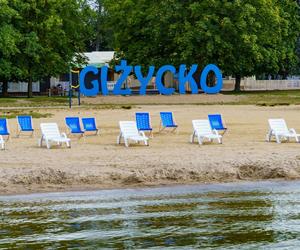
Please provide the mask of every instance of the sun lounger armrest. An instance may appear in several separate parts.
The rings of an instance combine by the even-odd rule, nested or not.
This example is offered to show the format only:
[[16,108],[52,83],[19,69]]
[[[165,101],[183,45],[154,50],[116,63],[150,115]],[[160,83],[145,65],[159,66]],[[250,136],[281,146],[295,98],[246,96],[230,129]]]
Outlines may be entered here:
[[145,138],[147,138],[144,132],[143,131],[139,131],[139,134]]
[[67,139],[67,137],[66,133],[61,133],[61,136]]
[[213,132],[214,134],[219,136],[219,134],[217,130],[215,129],[213,129]]
[[292,128],[288,130],[290,131],[290,132],[294,134],[297,134],[295,129],[293,128]]

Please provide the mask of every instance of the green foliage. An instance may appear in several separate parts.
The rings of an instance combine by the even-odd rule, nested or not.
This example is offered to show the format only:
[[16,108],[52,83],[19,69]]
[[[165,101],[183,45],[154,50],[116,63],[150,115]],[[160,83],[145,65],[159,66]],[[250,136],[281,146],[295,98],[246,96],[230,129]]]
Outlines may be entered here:
[[14,77],[18,70],[13,63],[13,58],[19,51],[18,46],[18,42],[21,36],[20,34],[11,23],[12,18],[18,15],[18,13],[8,5],[8,0],[1,0],[0,3],[0,81],[6,80],[10,79]]
[[[0,2],[5,8],[0,8],[0,40],[4,41],[3,45],[0,49],[0,53],[6,56],[4,62],[0,62],[0,77],[12,77],[11,72],[19,72],[13,76],[18,80],[23,80],[28,81],[28,94],[32,97],[32,81],[41,79],[48,76],[55,75],[68,71],[69,67],[85,59],[79,53],[84,51],[84,41],[85,37],[83,16],[78,1],[69,0],[2,0]],[[1,29],[5,36],[1,37]]]
[[112,38],[113,30],[109,26],[107,20],[107,13],[103,6],[102,0],[84,0],[81,4],[81,8],[83,13],[84,19],[85,24],[86,22],[86,28],[87,38],[85,41],[87,51],[99,51],[112,50]]

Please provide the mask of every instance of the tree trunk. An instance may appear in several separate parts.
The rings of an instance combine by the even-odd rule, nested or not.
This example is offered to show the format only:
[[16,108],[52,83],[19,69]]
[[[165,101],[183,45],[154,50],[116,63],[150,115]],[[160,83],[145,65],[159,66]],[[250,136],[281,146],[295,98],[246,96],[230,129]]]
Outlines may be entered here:
[[207,86],[212,87],[216,85],[216,76],[214,72],[211,72],[209,73],[207,79],[208,77],[207,82]]
[[28,90],[27,94],[28,98],[32,98],[33,97],[32,86],[32,77],[30,76],[28,80]]
[[2,96],[4,97],[8,97],[8,81],[6,80],[2,80],[3,85],[2,86]]
[[96,40],[95,49],[96,51],[100,51],[100,38],[101,34],[100,36],[101,31],[100,30],[100,26],[102,25],[100,19],[101,21],[102,9],[102,5],[101,1],[98,1],[97,19],[96,26],[97,24],[96,31]]
[[240,86],[241,88],[241,76],[240,75],[236,75],[235,78],[235,86],[234,90],[235,92],[239,92],[241,90]]

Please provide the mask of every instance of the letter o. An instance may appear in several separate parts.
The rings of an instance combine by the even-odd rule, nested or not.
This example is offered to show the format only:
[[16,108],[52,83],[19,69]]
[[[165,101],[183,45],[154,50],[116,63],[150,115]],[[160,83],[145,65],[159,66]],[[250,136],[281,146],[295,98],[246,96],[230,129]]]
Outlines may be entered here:
[[[216,94],[220,92],[222,90],[223,86],[223,81],[222,74],[220,70],[217,66],[213,64],[208,64],[204,69],[201,75],[201,77],[200,84],[203,91],[207,94]],[[207,76],[210,71],[213,71],[215,74],[217,79],[217,83],[215,86],[211,87],[207,86],[207,81],[206,83]]]

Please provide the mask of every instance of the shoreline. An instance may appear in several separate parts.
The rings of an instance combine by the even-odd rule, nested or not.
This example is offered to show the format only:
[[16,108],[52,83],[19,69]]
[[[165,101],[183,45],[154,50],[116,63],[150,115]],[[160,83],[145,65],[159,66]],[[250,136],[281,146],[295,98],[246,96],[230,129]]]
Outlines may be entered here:
[[[300,180],[300,144],[293,142],[279,144],[265,142],[265,136],[268,129],[267,118],[285,118],[288,126],[300,132],[300,125],[299,106],[260,107],[248,105],[213,105],[209,106],[195,105],[138,105],[129,110],[109,109],[59,109],[55,110],[39,109],[41,113],[53,113],[52,117],[32,120],[37,131],[34,138],[29,138],[25,136],[14,138],[17,128],[15,119],[9,119],[9,125],[12,135],[11,140],[7,142],[7,150],[0,152],[0,195],[5,195],[52,192],[144,187],[151,187],[171,185],[218,183],[249,181],[282,180]],[[91,116],[96,117],[100,132],[100,136],[88,136],[84,139],[79,140],[72,135],[72,149],[55,147],[50,150],[37,147],[37,141],[40,135],[39,126],[40,122],[58,122],[61,132],[66,132],[64,121],[65,116]],[[119,132],[118,120],[134,120],[134,112],[150,112],[152,125],[154,129],[154,138],[150,140],[150,146],[132,145],[127,149],[122,145],[116,145],[116,139]],[[192,131],[191,119],[206,119],[208,113],[221,113],[229,130],[225,135],[222,145],[208,143],[204,145],[190,144],[188,141]],[[159,111],[173,111],[179,130],[177,134],[165,133],[158,134],[159,118]]]
[[[98,183],[88,184],[73,182],[62,184],[56,184],[44,182],[44,184],[11,184],[13,183],[5,184],[1,183],[2,187],[0,189],[0,196],[22,195],[31,194],[61,192],[82,192],[104,190],[129,189],[156,188],[168,186],[168,187],[184,185],[203,185],[218,184],[235,183],[256,182],[273,181],[271,182],[290,181],[300,181],[300,176],[291,175],[289,170],[288,172],[286,168],[279,167],[275,168],[269,169],[271,176],[266,176],[266,178],[242,178],[238,175],[234,178],[234,174],[226,172],[222,172],[222,176],[227,175],[228,179],[218,179],[218,176],[205,172],[206,176],[201,180],[197,181],[193,181],[192,178],[185,180],[178,178],[180,180],[156,180],[153,182],[142,181],[137,178],[136,173],[123,179],[113,182],[109,180],[110,183]],[[244,173],[249,174],[254,172],[255,167],[252,165],[250,170],[248,170]],[[37,173],[37,176],[41,177],[46,173],[41,174]]]
[[175,184],[169,183],[170,184],[147,185],[120,186],[110,187],[101,186],[97,187],[67,187],[59,189],[39,190],[34,191],[36,192],[27,192],[5,193],[0,193],[0,198],[3,197],[24,196],[31,195],[54,194],[74,193],[97,192],[105,191],[124,190],[134,190],[153,189],[168,188],[187,187],[213,185],[227,185],[225,184],[234,185],[242,185],[253,184],[272,183],[272,184],[276,183],[280,183],[299,182],[300,178],[292,179],[284,179],[278,178],[276,179],[265,179],[245,180],[241,180],[221,182],[217,182],[193,183],[194,182],[186,183],[179,183]]

